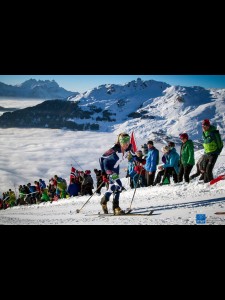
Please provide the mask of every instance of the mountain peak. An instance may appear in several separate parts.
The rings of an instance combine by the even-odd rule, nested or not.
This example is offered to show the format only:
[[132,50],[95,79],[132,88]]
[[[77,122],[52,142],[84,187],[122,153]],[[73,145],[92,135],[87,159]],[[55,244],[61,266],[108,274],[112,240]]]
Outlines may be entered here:
[[28,88],[32,89],[38,86],[41,87],[39,86],[50,87],[54,87],[59,88],[59,87],[58,83],[54,80],[40,80],[32,79],[32,78],[28,80],[19,85],[16,86],[23,88]]
[[11,97],[23,98],[48,99],[48,100],[53,99],[62,99],[66,100],[68,97],[77,95],[79,93],[68,91],[61,87],[59,87],[58,83],[54,80],[37,80],[32,78],[28,80],[27,80],[21,84],[17,85],[14,86],[1,83],[0,96]]

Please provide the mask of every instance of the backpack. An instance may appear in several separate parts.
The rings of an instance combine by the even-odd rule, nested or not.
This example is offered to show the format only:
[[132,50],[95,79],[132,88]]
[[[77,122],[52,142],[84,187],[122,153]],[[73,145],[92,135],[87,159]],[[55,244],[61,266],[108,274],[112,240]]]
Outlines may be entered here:
[[223,142],[221,138],[221,136],[219,132],[219,130],[215,130],[215,137],[216,143],[220,154],[223,148]]

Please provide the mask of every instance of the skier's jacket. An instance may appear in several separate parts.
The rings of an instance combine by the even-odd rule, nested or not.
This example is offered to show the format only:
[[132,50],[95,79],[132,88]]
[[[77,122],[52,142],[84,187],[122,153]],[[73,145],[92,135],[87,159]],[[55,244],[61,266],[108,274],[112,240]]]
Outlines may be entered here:
[[203,132],[203,145],[205,154],[215,154],[219,155],[221,152],[223,148],[223,143],[219,132],[214,125],[210,125],[209,130]]
[[131,153],[133,157],[135,155],[133,151],[132,145],[131,143],[125,151],[123,156],[120,144],[115,144],[114,146],[107,151],[100,157],[99,161],[102,172],[104,175],[107,171],[111,171],[114,173],[119,174],[119,166],[121,162],[125,159],[127,159],[128,154]]

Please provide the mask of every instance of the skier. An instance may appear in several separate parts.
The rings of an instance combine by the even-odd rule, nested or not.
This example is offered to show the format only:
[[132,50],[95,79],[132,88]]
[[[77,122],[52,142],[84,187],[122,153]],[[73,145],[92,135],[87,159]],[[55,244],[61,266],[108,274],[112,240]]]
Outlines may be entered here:
[[126,133],[119,133],[117,141],[112,148],[111,148],[102,155],[100,159],[100,166],[102,171],[103,177],[103,182],[109,183],[109,187],[108,189],[102,198],[100,203],[102,207],[104,214],[108,214],[107,202],[108,202],[112,193],[113,193],[113,211],[115,215],[120,215],[125,213],[119,206],[119,200],[120,194],[122,190],[122,183],[119,177],[119,170],[120,164],[123,160],[127,159],[129,152],[134,156],[132,145],[130,142],[130,136]]

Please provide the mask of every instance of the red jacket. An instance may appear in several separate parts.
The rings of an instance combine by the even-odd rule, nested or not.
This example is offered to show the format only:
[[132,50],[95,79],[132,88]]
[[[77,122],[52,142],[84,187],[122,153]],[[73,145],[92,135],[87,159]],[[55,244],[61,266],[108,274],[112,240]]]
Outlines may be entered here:
[[142,173],[141,174],[141,175],[145,175],[145,168],[144,170],[143,166],[137,165],[134,167],[134,171],[138,174]]

